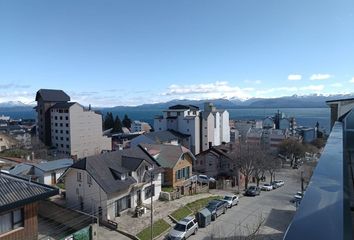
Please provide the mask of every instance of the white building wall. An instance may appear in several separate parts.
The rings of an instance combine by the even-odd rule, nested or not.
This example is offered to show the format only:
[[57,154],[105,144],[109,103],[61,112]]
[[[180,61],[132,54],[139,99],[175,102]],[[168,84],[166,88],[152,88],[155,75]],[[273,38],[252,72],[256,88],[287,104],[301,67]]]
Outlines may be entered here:
[[229,112],[225,110],[222,114],[221,112],[220,120],[221,124],[220,132],[221,132],[220,136],[221,142],[226,142],[226,143],[230,142],[230,133],[229,116]]
[[69,115],[70,123],[70,136],[71,156],[77,156],[77,158],[81,158],[93,155],[100,154],[102,150],[112,150],[111,139],[102,135],[102,119],[101,115],[96,113],[92,111],[87,111],[83,109],[80,105],[76,104],[70,107]]
[[214,124],[213,131],[214,133],[213,146],[217,146],[221,144],[220,137],[221,137],[220,134],[220,124],[221,126],[220,119],[220,114],[219,112],[215,112],[214,115]]
[[[93,184],[89,185],[87,182],[87,178],[88,174],[85,170],[75,169],[71,168],[66,174],[64,179],[65,183],[67,207],[77,209],[81,208],[80,200],[80,196],[83,201],[83,207],[84,207],[83,211],[91,214],[94,210],[97,214],[98,207],[102,207],[102,215],[104,219],[107,214],[107,197],[106,193],[102,190],[93,178],[91,178]],[[81,172],[81,183],[77,179],[77,172]]]
[[157,131],[163,131],[167,130],[167,123],[165,118],[161,119],[154,119],[154,130]]

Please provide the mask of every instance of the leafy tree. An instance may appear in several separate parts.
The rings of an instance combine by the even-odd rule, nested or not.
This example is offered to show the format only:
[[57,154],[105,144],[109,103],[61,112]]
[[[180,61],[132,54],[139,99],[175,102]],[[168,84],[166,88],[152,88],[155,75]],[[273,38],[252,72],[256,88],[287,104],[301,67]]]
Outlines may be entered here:
[[120,133],[124,132],[122,130],[122,123],[118,115],[115,117],[113,128],[113,130],[111,131]]
[[112,112],[107,112],[107,113],[104,120],[104,130],[110,129],[114,127],[114,120]]
[[132,123],[131,119],[128,118],[127,114],[125,114],[122,122],[124,128],[125,127],[129,129],[131,128],[131,123]]
[[291,159],[291,166],[293,166],[294,162],[297,159],[303,157],[305,154],[305,148],[303,144],[302,144],[298,141],[294,139],[289,139],[291,138],[284,140],[279,146],[278,151],[279,149],[279,153]]

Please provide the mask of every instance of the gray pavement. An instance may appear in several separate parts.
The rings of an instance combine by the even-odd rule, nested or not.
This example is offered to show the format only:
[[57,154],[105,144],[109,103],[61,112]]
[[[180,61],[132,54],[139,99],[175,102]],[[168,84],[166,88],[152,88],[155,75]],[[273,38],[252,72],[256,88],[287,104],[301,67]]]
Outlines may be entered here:
[[190,240],[209,239],[243,239],[243,236],[248,236],[256,229],[260,222],[263,222],[256,239],[270,239],[268,240],[282,239],[285,232],[295,213],[296,208],[293,204],[289,202],[297,191],[300,191],[300,175],[301,169],[297,170],[291,169],[283,169],[276,174],[276,180],[285,180],[285,186],[268,192],[262,191],[261,195],[256,197],[242,197],[238,206],[236,206],[228,210],[226,214],[220,216],[206,228],[200,228],[197,234],[189,238]]

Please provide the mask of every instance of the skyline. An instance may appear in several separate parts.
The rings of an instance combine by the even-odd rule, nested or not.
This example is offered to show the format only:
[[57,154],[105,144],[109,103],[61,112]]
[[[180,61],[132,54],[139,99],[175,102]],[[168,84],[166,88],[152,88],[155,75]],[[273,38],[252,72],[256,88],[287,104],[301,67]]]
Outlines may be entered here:
[[266,2],[252,1],[180,1],[176,2],[156,1],[142,2],[102,1],[63,1],[57,2],[39,1],[33,2],[9,1],[0,3],[0,27],[2,34],[0,41],[0,102],[13,101],[33,103],[36,91],[42,88],[62,89],[70,95],[73,101],[96,106],[138,105],[148,103],[163,102],[174,99],[202,99],[225,98],[279,97],[293,95],[354,93],[354,3],[348,0],[335,3],[329,0],[321,1],[280,1],[271,0]]

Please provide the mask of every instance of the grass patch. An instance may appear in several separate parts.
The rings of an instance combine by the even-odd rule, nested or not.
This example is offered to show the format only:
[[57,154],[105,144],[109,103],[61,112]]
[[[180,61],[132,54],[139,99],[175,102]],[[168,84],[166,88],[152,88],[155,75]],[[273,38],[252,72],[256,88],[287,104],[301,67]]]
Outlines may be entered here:
[[[170,228],[170,226],[165,220],[161,219],[157,220],[159,221],[154,222],[153,227],[153,237],[157,237],[168,229]],[[137,234],[137,238],[138,237],[142,240],[150,240],[151,233],[150,228],[150,226],[149,226]]]
[[161,191],[166,192],[173,192],[173,188],[171,187],[162,187]]
[[195,213],[202,209],[203,208],[207,205],[209,201],[216,199],[220,199],[222,197],[218,196],[213,196],[209,197],[197,200],[193,202],[187,204],[186,206],[189,208]]
[[63,183],[57,183],[56,186],[61,189],[65,189],[65,184]]
[[175,211],[170,215],[178,221],[188,216],[189,215],[194,214],[203,208],[207,205],[209,201],[216,199],[220,199],[222,197],[218,196],[213,196],[209,197],[197,200],[193,202],[186,204],[186,206],[180,208]]
[[187,207],[183,206],[185,207],[182,207],[178,209],[171,214],[171,216],[177,220],[178,221],[182,219],[191,214],[192,214],[191,209],[190,211]]

